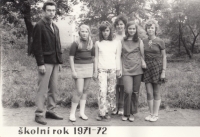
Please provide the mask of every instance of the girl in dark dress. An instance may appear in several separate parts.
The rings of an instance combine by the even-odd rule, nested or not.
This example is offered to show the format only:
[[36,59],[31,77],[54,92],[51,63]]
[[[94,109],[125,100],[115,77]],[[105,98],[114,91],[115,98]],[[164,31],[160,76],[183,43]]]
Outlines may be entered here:
[[134,116],[138,111],[138,103],[139,93],[142,77],[143,71],[142,67],[143,68],[147,67],[144,61],[144,51],[143,44],[142,40],[138,38],[138,28],[134,21],[130,21],[127,25],[126,30],[126,36],[122,42],[122,69],[123,81],[125,89],[124,104],[124,115],[122,116],[122,120],[124,121],[128,120],[131,122],[135,121],[134,120]]

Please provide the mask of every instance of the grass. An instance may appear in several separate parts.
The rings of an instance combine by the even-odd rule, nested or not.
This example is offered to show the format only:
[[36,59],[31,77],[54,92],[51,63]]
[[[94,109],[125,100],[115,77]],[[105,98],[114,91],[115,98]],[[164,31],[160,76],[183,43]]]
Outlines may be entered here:
[[[2,83],[3,90],[2,95],[2,103],[4,107],[31,107],[35,105],[35,98],[37,90],[37,68],[36,64],[35,59],[26,55],[26,49],[20,48],[14,48],[7,43],[3,43],[2,48]],[[187,60],[186,58],[184,62],[169,62],[166,73],[168,82],[161,87],[162,99],[161,108],[170,107],[187,108],[196,109],[200,109],[200,91],[199,93],[200,85],[199,83],[200,79],[200,64],[199,55],[195,59],[191,60]],[[59,76],[59,88],[57,96],[58,100],[58,105],[66,107],[70,105],[72,94],[74,90],[74,82],[71,77],[71,73],[68,56],[69,49],[64,49],[63,57],[64,61],[63,68]],[[87,107],[97,107],[97,94],[98,90],[96,82],[92,80],[90,84],[88,97],[87,102]],[[147,105],[146,96],[146,92],[144,84],[142,82],[140,90],[139,107],[144,107]]]

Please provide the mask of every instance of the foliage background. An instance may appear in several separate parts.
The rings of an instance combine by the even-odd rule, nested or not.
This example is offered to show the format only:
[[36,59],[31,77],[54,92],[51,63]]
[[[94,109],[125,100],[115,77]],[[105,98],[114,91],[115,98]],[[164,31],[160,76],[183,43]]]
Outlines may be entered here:
[[[200,81],[200,58],[199,51],[200,41],[199,37],[200,29],[199,23],[200,19],[200,14],[199,10],[200,2],[197,0],[186,1],[188,0],[175,0],[170,4],[165,0],[156,0],[153,2],[149,1],[150,3],[148,7],[145,6],[146,1],[135,0],[135,1],[126,0],[122,1],[116,0],[105,1],[89,0],[80,0],[84,3],[81,10],[85,11],[85,7],[89,8],[90,12],[79,15],[81,16],[77,20],[77,24],[85,22],[91,26],[93,34],[93,41],[97,40],[98,32],[97,25],[104,20],[111,20],[118,15],[122,13],[127,14],[130,20],[136,19],[140,25],[141,35],[145,33],[143,29],[145,21],[150,18],[154,18],[157,19],[162,33],[159,36],[165,41],[168,59],[167,73],[168,82],[162,86],[162,101],[161,108],[174,107],[200,109],[200,86],[198,82]],[[2,12],[0,27],[1,31],[1,55],[2,59],[1,63],[2,67],[2,103],[4,107],[31,107],[35,105],[35,95],[37,91],[37,68],[34,57],[27,56],[27,52],[29,43],[27,26],[24,20],[24,14],[18,10],[12,7],[12,0],[9,0],[11,8],[8,13]],[[69,46],[64,45],[63,56],[64,60],[63,69],[59,77],[58,105],[65,106],[70,106],[72,93],[74,90],[74,83],[71,77],[69,62]],[[89,93],[87,103],[87,107],[97,107],[97,83],[93,80],[89,89]],[[146,93],[144,83],[142,83],[140,91],[139,106],[144,108],[147,104],[146,99]],[[41,9],[33,6],[32,10],[35,14],[35,16],[30,16],[33,21],[40,17],[41,13]],[[40,0],[23,0],[22,2],[28,1],[34,5]],[[1,1],[1,9],[8,11],[7,7]],[[77,4],[77,0],[72,0],[72,5]],[[60,14],[62,18],[66,15]],[[135,4],[130,4],[130,2],[135,2]],[[68,13],[70,8],[68,8]]]

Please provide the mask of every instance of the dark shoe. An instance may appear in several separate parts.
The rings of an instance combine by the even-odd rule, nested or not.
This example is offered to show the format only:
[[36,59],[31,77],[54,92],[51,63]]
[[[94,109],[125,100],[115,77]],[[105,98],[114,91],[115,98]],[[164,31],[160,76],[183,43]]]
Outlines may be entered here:
[[105,116],[101,116],[99,114],[96,118],[97,121],[102,121],[104,117]]
[[107,114],[103,117],[106,119],[110,119],[111,118],[109,114]]
[[114,110],[112,113],[112,115],[114,115],[118,114],[118,110]]
[[45,121],[44,122],[44,117],[42,116],[35,116],[35,121],[40,124],[45,125],[48,123]]
[[46,112],[46,118],[49,118],[59,120],[63,120],[63,118],[55,113],[50,112]]

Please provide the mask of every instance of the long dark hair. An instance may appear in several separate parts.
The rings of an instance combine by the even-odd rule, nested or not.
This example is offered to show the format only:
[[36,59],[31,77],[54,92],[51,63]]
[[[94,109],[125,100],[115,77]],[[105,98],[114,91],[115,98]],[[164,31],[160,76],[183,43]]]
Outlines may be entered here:
[[118,16],[117,17],[114,22],[114,25],[115,29],[118,24],[120,20],[121,21],[125,24],[123,25],[126,26],[128,21],[127,17],[125,16],[127,15],[122,14]]
[[106,28],[109,28],[110,29],[110,33],[107,40],[112,41],[113,39],[112,25],[107,21],[104,21],[100,24],[99,29],[99,41],[105,40],[104,39],[102,32],[106,30]]
[[134,35],[132,40],[135,42],[138,42],[139,38],[138,37],[138,27],[136,23],[134,22],[136,21],[130,21],[129,23],[128,21],[125,31],[125,35],[126,35],[124,39],[126,41],[129,39],[127,38],[131,35],[128,33],[128,30],[129,26],[134,25],[135,25],[136,29],[136,33]]

